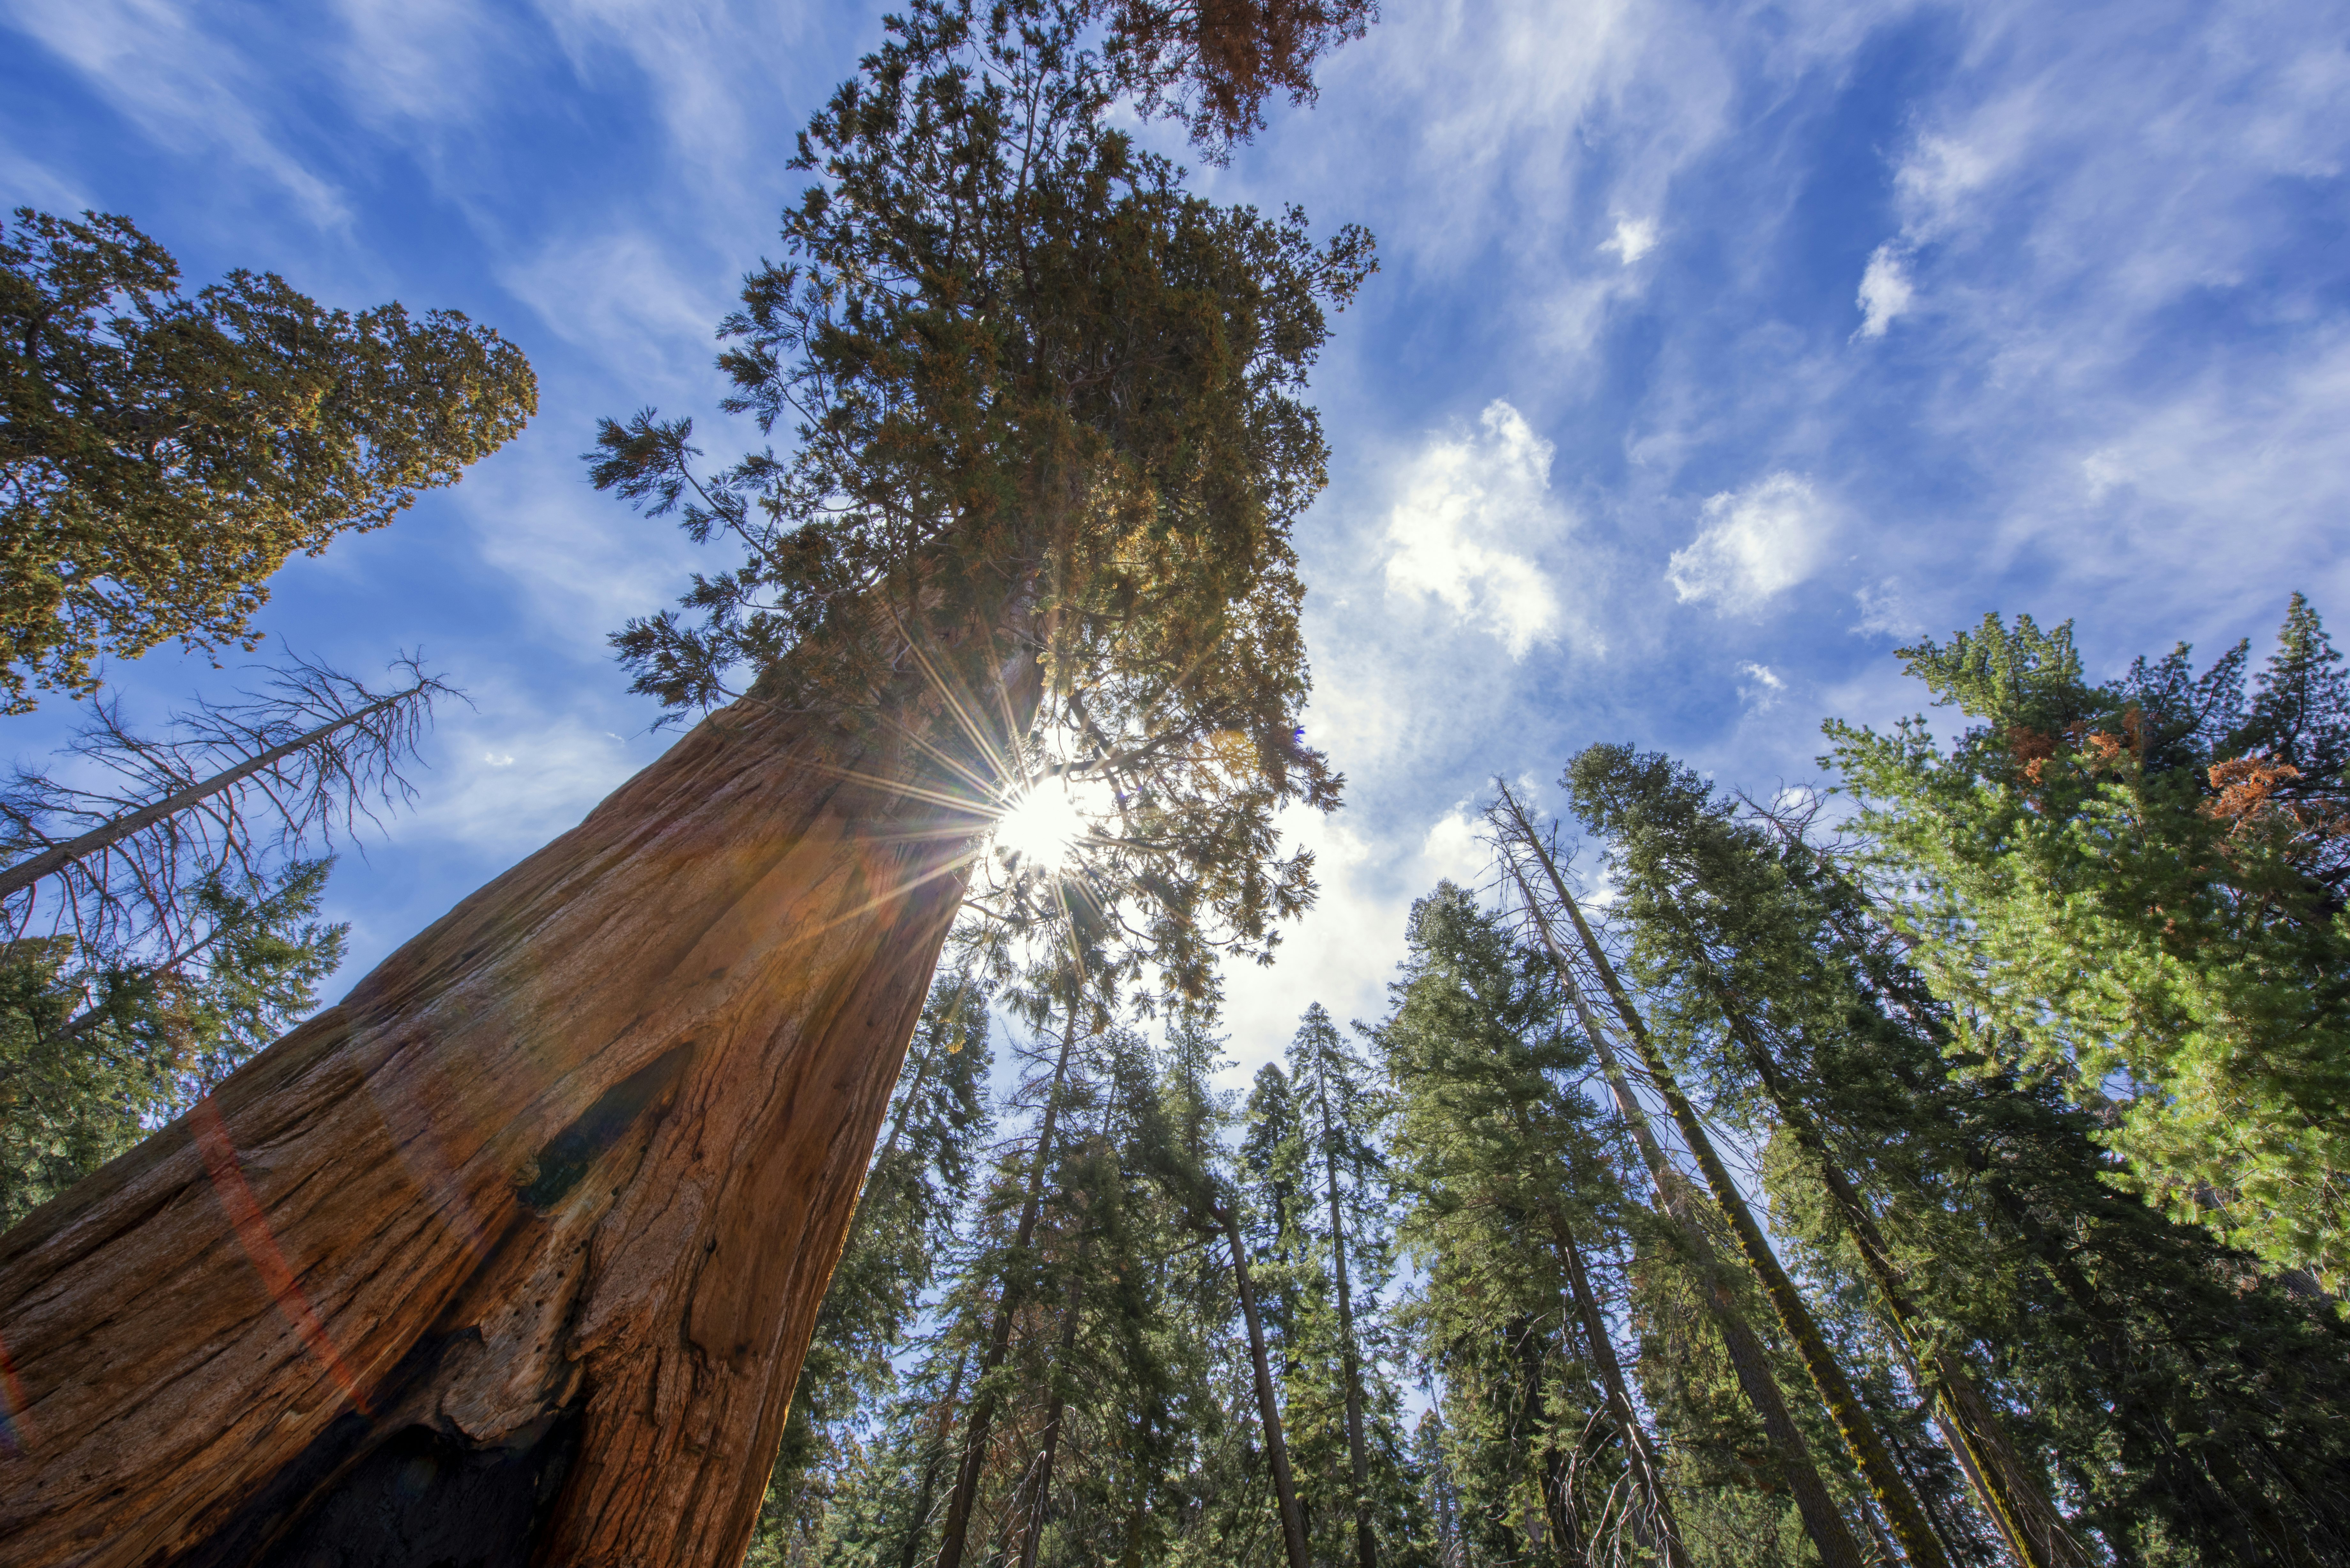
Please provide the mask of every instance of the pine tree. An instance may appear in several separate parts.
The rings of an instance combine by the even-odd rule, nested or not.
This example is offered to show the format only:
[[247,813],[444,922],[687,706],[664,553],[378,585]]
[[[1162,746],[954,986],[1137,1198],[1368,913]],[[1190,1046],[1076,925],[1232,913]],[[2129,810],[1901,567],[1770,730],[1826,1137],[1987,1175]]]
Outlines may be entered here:
[[1971,1054],[2064,1079],[2113,1111],[2107,1140],[2141,1188],[2182,1217],[2202,1219],[2278,1269],[2305,1269],[2335,1290],[2350,1260],[2345,1205],[2350,1142],[2337,1110],[2350,1094],[2350,937],[2339,922],[2349,813],[2340,760],[2350,752],[2350,700],[2315,615],[2296,597],[2273,659],[2244,707],[2241,647],[2198,677],[2186,647],[2102,686],[2086,680],[2067,625],[2045,631],[2026,616],[1904,650],[1905,662],[1936,698],[1976,721],[1945,753],[1917,719],[1887,734],[1830,724],[1834,758],[1865,804],[1862,822],[1889,877],[1916,889],[1888,907]]
[[[1321,1559],[1374,1568],[1383,1550],[1391,1560],[1407,1554],[1417,1526],[1408,1504],[1413,1489],[1401,1471],[1406,1442],[1398,1422],[1399,1397],[1379,1351],[1383,1337],[1379,1297],[1390,1272],[1384,1162],[1378,1142],[1388,1098],[1371,1064],[1351,1048],[1318,1003],[1310,1005],[1289,1048],[1287,1132],[1293,1143],[1282,1161],[1297,1180],[1291,1268],[1298,1287],[1289,1334],[1286,1407],[1310,1529]],[[1252,1126],[1252,1139],[1272,1130]]]
[[185,892],[192,919],[218,934],[200,955],[167,967],[88,961],[73,936],[24,937],[0,946],[0,1226],[9,1225],[140,1141],[159,1122],[177,1115],[315,1004],[315,987],[339,964],[348,927],[317,919],[329,861],[296,862],[267,884],[250,878],[239,888],[216,873]]
[[[1695,774],[1662,757],[1595,745],[1574,759],[1567,775],[1579,812],[1606,839],[1625,895],[1614,911],[1634,936],[1632,968],[1669,1050],[1725,1092],[1717,1096],[1760,1145],[1779,1135],[1791,1147],[1778,1167],[1817,1184],[1845,1232],[1910,1385],[1937,1399],[1939,1429],[1982,1508],[2021,1561],[2033,1568],[2087,1562],[2050,1501],[2046,1479],[2022,1454],[1960,1358],[1934,1347],[1928,1321],[1890,1253],[1874,1212],[1855,1184],[1845,1151],[1832,1147],[1805,1091],[1819,1076],[1802,1047],[1847,1026],[1851,1010],[1866,1002],[1839,987],[1817,944],[1824,917],[1788,879],[1761,830],[1734,823]],[[1917,1489],[1924,1498],[1944,1489],[1939,1476]],[[1945,1524],[1946,1540],[1964,1533]]]
[[86,695],[98,688],[97,659],[132,659],[171,639],[200,651],[258,642],[250,618],[267,598],[266,581],[296,550],[317,555],[340,535],[383,526],[426,489],[445,485],[518,433],[536,408],[536,377],[520,351],[455,311],[432,311],[417,323],[396,303],[358,314],[325,309],[274,275],[239,271],[186,297],[172,256],[123,217],[86,213],[78,222],[18,207],[14,234],[0,232],[0,712],[28,711],[43,689]]
[[[1693,1271],[1738,1383],[1774,1449],[1814,1548],[1827,1568],[1861,1563],[1858,1544],[1811,1456],[1811,1445],[1790,1409],[1767,1353],[1718,1256],[1711,1228],[1731,1231],[1758,1284],[1771,1280],[1773,1314],[1801,1324],[1807,1314],[1783,1277],[1772,1281],[1776,1263],[1750,1216],[1737,1224],[1745,1204],[1716,1158],[1706,1162],[1712,1214],[1702,1211],[1689,1181],[1663,1153],[1618,1051],[1583,992],[1578,962],[1594,970],[1622,1029],[1638,1046],[1648,1045],[1644,1025],[1569,891],[1553,850],[1506,784],[1487,818],[1495,831],[1503,869],[1514,886],[1601,1064],[1608,1089],[1650,1176],[1658,1205],[1674,1221],[1668,1234],[1683,1262]],[[1652,1049],[1641,1050],[1641,1064],[1651,1085],[1664,1095],[1676,1125],[1702,1161],[1711,1143]],[[1804,1369],[1833,1383],[1840,1378],[1814,1332],[1805,1348]],[[1572,925],[1579,951],[1569,952],[1556,917]],[[1861,1417],[1855,1401],[1846,1398],[1837,1427]],[[1880,1454],[1876,1469],[1881,1478],[1888,1467]]]
[[[2341,1354],[2319,1348],[2339,1332],[2272,1286],[2250,1287],[2245,1261],[2112,1188],[2091,1118],[2064,1105],[2050,1081],[2027,1079],[1960,1051],[1950,1019],[1839,856],[1810,839],[1802,814],[1734,813],[1685,770],[1617,748],[1593,748],[1571,770],[1579,797],[1613,835],[1622,895],[1612,911],[1636,934],[1631,961],[1659,1031],[1763,1151],[1778,1232],[1804,1256],[1812,1277],[1845,1300],[1848,1342],[1873,1314],[1906,1382],[1935,1389],[1950,1452],[2011,1479],[1984,1506],[1994,1520],[2027,1486],[2043,1497],[2050,1466],[2079,1505],[2066,1530],[2100,1536],[2119,1561],[2299,1561],[2335,1550],[2339,1453],[2328,1411],[2339,1407]],[[1912,1459],[1908,1466],[1930,1501],[1933,1477]],[[2041,1525],[2042,1550],[2064,1550]],[[1940,1508],[1945,1535],[1964,1534]]]
[[1442,1376],[1449,1415],[1442,1424],[1457,1449],[1491,1450],[1457,1466],[1453,1494],[1505,1540],[1524,1533],[1506,1498],[1531,1484],[1557,1562],[1575,1562],[1633,1541],[1669,1565],[1688,1562],[1659,1449],[1634,1401],[1593,1270],[1627,1232],[1631,1205],[1615,1168],[1597,1108],[1573,1085],[1590,1070],[1591,1057],[1565,1024],[1545,960],[1523,950],[1461,890],[1447,884],[1414,907],[1405,976],[1378,1036],[1401,1103],[1397,1149],[1410,1205],[1399,1235],[1428,1273],[1416,1312],[1425,1353]]

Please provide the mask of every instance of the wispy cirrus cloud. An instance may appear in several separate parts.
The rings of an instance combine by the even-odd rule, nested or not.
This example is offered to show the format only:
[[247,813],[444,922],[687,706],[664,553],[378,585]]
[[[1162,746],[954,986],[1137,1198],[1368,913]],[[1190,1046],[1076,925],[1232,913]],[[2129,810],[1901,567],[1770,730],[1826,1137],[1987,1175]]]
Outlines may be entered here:
[[[112,108],[165,146],[205,149],[255,171],[293,199],[315,223],[330,227],[349,220],[347,193],[299,152],[263,108],[276,97],[265,88],[271,64],[239,47],[217,13],[165,0],[10,0],[5,20],[65,61]],[[247,34],[265,37],[268,28],[258,26]]]

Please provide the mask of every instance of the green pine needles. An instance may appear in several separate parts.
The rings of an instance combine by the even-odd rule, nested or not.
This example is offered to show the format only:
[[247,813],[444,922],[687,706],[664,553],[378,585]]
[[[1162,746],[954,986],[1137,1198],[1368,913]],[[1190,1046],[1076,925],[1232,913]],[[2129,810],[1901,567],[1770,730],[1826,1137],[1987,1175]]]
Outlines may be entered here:
[[2107,683],[2086,680],[2067,624],[2047,631],[2024,617],[1905,650],[1904,659],[1936,698],[1974,722],[1945,750],[1914,720],[1886,734],[1832,724],[1833,760],[1852,782],[1891,920],[1952,1012],[1959,1048],[1983,1063],[2056,1078],[2107,1124],[2101,1137],[2124,1162],[2114,1173],[2181,1217],[2198,1219],[2280,1269],[2304,1270],[2331,1293],[2350,1276],[2350,930],[2343,895],[2350,868],[2350,684],[2315,613],[2296,595],[2272,656],[2244,690],[2248,649],[2241,645],[2199,675],[2185,645]]

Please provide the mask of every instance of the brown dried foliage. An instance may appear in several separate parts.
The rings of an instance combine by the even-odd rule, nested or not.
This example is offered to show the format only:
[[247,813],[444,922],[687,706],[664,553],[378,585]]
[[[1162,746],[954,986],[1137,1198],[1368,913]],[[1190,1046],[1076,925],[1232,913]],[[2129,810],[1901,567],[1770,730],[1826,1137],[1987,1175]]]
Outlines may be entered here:
[[1138,88],[1149,112],[1170,114],[1185,123],[1209,157],[1221,162],[1232,145],[1263,128],[1264,105],[1278,92],[1294,103],[1312,103],[1316,94],[1312,70],[1321,56],[1347,39],[1360,37],[1378,15],[1375,0],[1107,0],[1113,56]]

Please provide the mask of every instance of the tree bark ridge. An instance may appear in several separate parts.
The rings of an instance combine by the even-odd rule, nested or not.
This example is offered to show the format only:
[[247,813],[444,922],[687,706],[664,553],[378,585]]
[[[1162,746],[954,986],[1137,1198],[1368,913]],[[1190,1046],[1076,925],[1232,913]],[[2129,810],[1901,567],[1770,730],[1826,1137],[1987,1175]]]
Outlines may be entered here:
[[[0,1469],[0,1535],[27,1564],[197,1562],[215,1536],[259,1550],[286,1538],[368,1452],[416,1428],[471,1454],[536,1449],[554,1421],[577,1424],[557,1493],[534,1503],[519,1557],[573,1568],[728,1561],[748,1540],[808,1330],[845,1237],[861,1174],[962,888],[965,847],[983,824],[864,780],[915,774],[912,763],[826,722],[748,700],[705,721],[568,832],[480,890],[221,1085],[203,1114],[217,1117],[265,1229],[376,1419],[362,1437],[336,1436],[349,1405],[244,1253],[184,1117],[0,1236],[0,1331],[25,1386],[32,1441]],[[626,1116],[593,1114],[616,1086],[674,1054],[674,1080]],[[351,1562],[404,1562],[390,1546]]]

